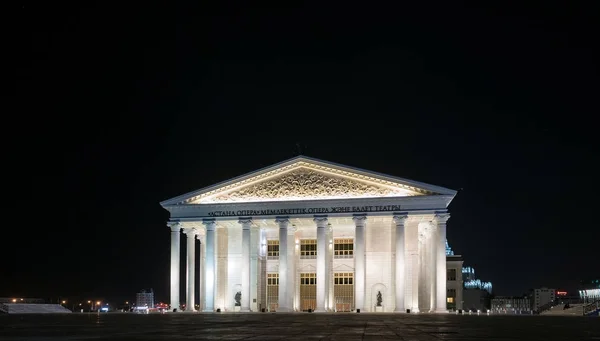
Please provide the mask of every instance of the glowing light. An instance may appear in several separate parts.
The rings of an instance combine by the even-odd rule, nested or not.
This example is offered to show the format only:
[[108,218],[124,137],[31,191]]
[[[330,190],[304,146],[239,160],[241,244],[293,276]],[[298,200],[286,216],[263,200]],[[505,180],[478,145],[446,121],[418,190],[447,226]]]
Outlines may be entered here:
[[462,273],[469,273],[474,274],[474,268],[470,267],[463,267],[462,269]]
[[12,299],[12,302],[15,303],[16,301],[16,299]]
[[479,289],[488,291],[491,295],[492,289],[492,283],[490,282],[483,282],[478,279],[467,281],[464,283],[464,287],[468,289]]
[[446,241],[445,243],[446,247],[446,256],[450,256],[454,255],[454,253],[452,249],[450,247],[447,240]]

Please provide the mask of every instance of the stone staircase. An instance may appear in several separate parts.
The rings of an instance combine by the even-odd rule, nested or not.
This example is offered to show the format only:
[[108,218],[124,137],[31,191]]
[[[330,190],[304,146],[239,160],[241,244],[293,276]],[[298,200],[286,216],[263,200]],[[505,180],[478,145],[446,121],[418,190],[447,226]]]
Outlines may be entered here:
[[583,306],[583,315],[588,316],[600,316],[600,300],[596,300],[596,301],[588,303]]
[[0,313],[17,314],[37,314],[60,313],[71,313],[70,310],[58,304],[36,304],[18,303],[14,304],[8,303],[0,304]]
[[583,304],[571,304],[569,309],[564,309],[564,305],[560,304],[556,305],[551,308],[540,313],[540,315],[544,315],[567,316],[583,316]]

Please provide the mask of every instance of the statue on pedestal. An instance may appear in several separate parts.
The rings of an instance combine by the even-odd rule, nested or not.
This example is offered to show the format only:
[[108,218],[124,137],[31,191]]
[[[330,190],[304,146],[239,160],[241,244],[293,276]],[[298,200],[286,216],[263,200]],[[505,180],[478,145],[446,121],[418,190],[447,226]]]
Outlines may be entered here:
[[235,306],[241,306],[241,293],[239,290],[235,295],[234,300],[235,298]]

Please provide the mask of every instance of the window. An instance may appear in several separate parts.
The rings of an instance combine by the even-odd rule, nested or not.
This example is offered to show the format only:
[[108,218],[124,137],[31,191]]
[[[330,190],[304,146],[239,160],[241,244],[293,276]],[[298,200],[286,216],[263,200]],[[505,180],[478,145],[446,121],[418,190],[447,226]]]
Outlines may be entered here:
[[353,273],[334,273],[334,284],[337,285],[352,285],[353,283]]
[[300,245],[300,258],[303,259],[315,259],[317,254],[317,240],[315,239],[302,239]]
[[456,279],[456,269],[448,269],[447,272],[447,280],[450,281],[455,281]]
[[279,274],[277,273],[271,273],[267,274],[267,285],[270,286],[278,286],[279,284]]
[[339,273],[335,272],[334,275],[334,292],[335,308],[337,312],[342,311],[349,312],[353,310],[354,298],[353,273]]
[[448,297],[447,299],[447,303],[454,303],[454,297]]
[[278,307],[278,301],[279,281],[279,277],[278,273],[267,273],[267,304],[269,311],[276,311]]
[[349,239],[348,238],[344,239],[335,239],[334,244],[334,258],[352,258],[353,256],[353,239]]
[[303,285],[316,285],[316,273],[301,273],[300,284]]
[[267,248],[267,259],[278,259],[279,257],[279,240],[268,240],[267,243],[268,243]]

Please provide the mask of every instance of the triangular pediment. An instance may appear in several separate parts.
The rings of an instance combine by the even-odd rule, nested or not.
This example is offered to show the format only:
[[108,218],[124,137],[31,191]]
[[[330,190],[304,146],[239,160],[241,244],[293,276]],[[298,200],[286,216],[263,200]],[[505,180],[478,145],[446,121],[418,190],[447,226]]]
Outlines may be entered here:
[[299,157],[208,188],[165,201],[162,205],[193,204],[208,204],[254,202],[342,199],[355,198],[398,197],[444,194],[456,194],[452,190],[394,177],[304,157]]
[[332,270],[339,272],[347,271],[349,272],[354,271],[354,268],[346,264],[341,264],[337,266]]

